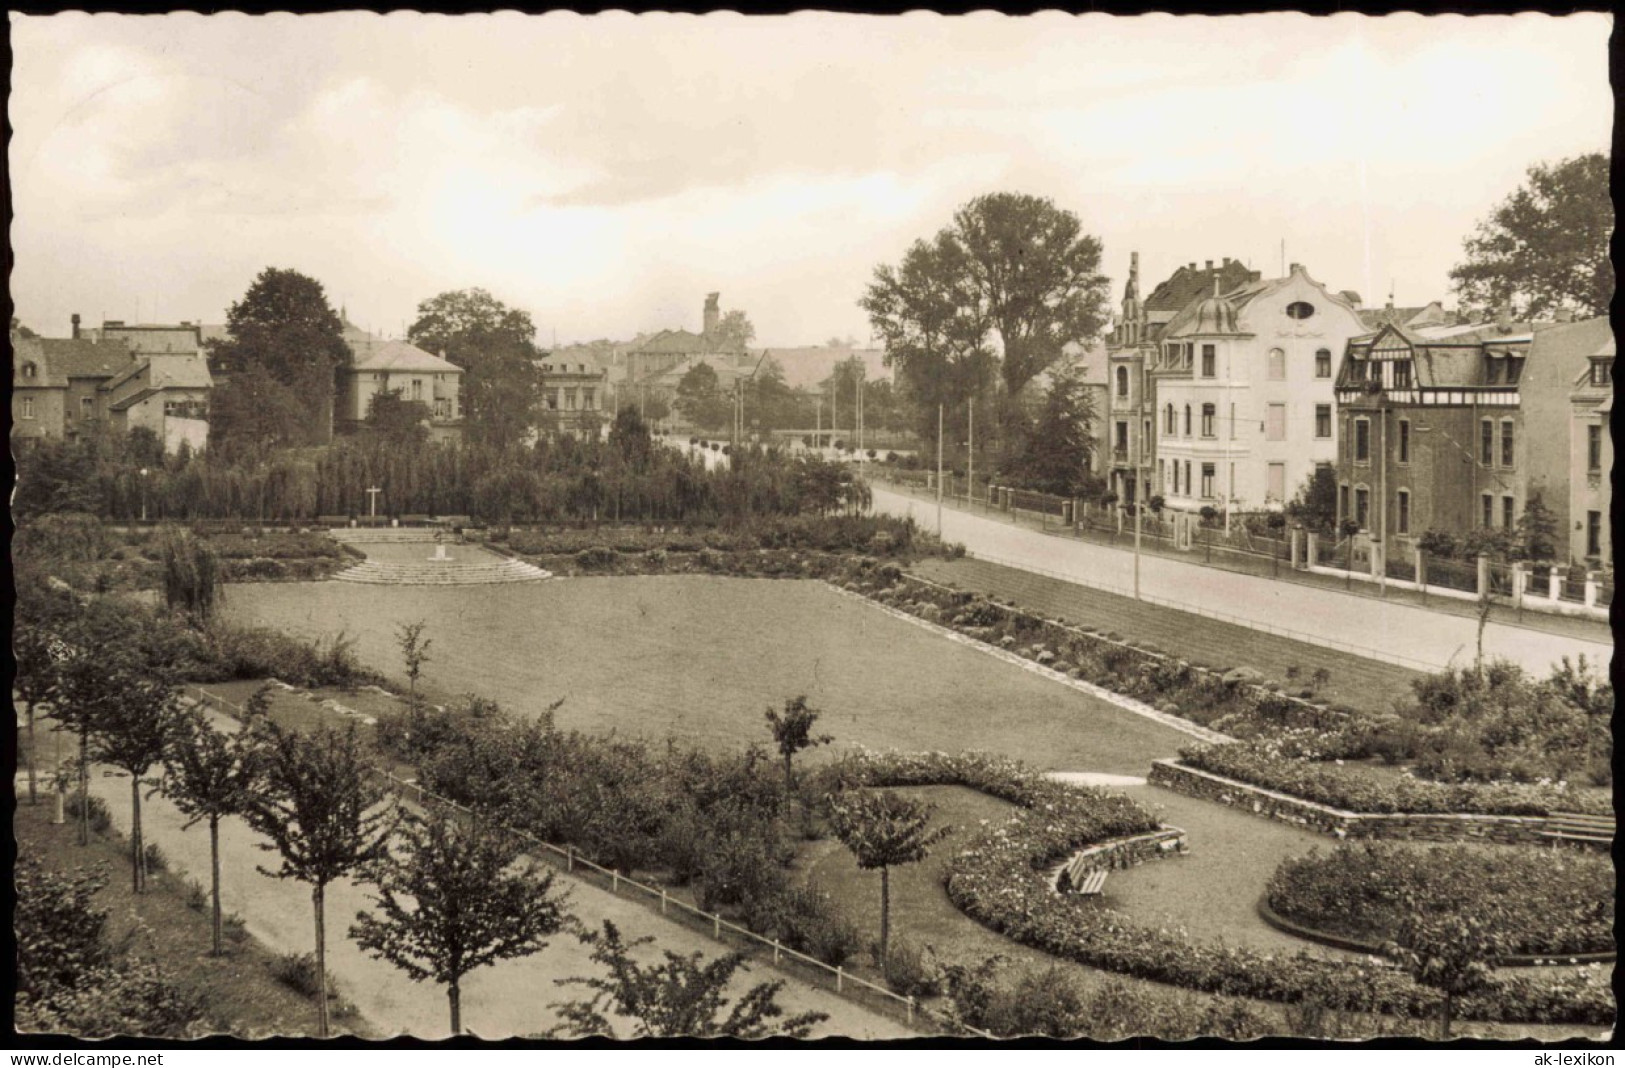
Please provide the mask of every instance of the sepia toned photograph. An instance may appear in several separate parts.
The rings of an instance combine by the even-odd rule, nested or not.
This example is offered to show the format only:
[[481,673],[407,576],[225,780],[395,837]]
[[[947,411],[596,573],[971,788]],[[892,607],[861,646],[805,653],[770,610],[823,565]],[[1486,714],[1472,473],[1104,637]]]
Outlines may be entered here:
[[1330,1044],[1536,1041],[1611,1065],[1616,1005],[1612,641],[1611,14],[1124,16],[1101,15],[352,13],[11,14],[9,95],[14,975],[12,1048],[185,1050],[196,1040],[368,1048],[370,1042],[849,1040],[902,1052],[907,1041]]

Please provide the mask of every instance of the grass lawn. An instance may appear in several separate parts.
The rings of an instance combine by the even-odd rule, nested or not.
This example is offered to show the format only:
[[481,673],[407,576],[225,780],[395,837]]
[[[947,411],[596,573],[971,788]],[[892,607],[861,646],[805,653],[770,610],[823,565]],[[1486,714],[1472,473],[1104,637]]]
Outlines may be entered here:
[[[95,905],[110,912],[107,934],[115,942],[135,930],[133,953],[156,961],[168,978],[205,995],[207,1031],[249,1038],[281,1035],[310,1036],[317,1032],[316,1004],[275,980],[270,972],[275,955],[251,938],[227,942],[225,956],[212,958],[208,905],[196,910],[188,905],[188,887],[170,872],[150,872],[148,892],[137,897],[130,888],[130,864],[127,842],[120,836],[94,835],[89,846],[79,847],[73,820],[59,826],[51,823],[53,806],[44,794],[40,806],[17,805],[13,823],[19,854],[36,858],[49,870],[65,871],[78,867],[102,868],[109,882],[95,897]],[[335,1031],[367,1034],[359,1019],[335,1020]]]
[[[815,582],[674,576],[578,578],[550,582],[459,588],[365,586],[342,583],[237,585],[230,588],[225,608],[234,620],[263,624],[310,637],[346,632],[365,664],[399,678],[402,674],[395,633],[401,623],[424,618],[431,644],[423,681],[427,692],[442,695],[476,691],[517,712],[535,714],[562,696],[561,728],[678,739],[716,750],[769,739],[762,712],[800,693],[808,696],[837,744],[899,749],[992,750],[1043,768],[1144,775],[1152,759],[1174,755],[1188,736],[919,628]],[[827,760],[830,748],[810,756]]]

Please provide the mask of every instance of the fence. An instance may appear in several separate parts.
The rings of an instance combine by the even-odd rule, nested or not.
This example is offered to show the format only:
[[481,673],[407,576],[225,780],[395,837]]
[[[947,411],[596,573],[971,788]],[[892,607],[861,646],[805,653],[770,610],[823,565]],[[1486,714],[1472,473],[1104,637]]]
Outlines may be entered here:
[[1435,586],[1474,594],[1478,593],[1478,570],[1476,562],[1465,562],[1426,555],[1424,567],[1425,580],[1429,586]]
[[[899,995],[885,987],[847,972],[844,967],[832,966],[674,896],[665,887],[645,883],[581,857],[573,847],[558,845],[498,823],[496,829],[523,845],[532,856],[596,884],[658,909],[662,916],[680,921],[726,945],[741,945],[771,959],[773,965],[806,981],[832,985],[834,992],[854,1003],[902,1018],[912,1028],[922,1019],[934,1022],[949,1031],[963,1032],[981,1038],[994,1040],[997,1036],[919,1006],[916,997]],[[479,816],[466,806],[425,789],[420,783],[400,777],[388,769],[372,766],[372,774],[385,781],[393,794],[426,809],[435,809],[471,823]],[[246,719],[242,707],[199,686],[189,686],[200,698],[241,722]]]

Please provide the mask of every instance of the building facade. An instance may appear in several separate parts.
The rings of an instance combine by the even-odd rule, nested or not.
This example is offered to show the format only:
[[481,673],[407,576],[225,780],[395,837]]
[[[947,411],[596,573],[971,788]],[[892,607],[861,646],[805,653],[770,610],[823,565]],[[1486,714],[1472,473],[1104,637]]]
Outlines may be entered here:
[[1612,372],[1616,341],[1612,335],[1588,357],[1586,367],[1577,376],[1570,397],[1569,507],[1565,526],[1570,560],[1594,568],[1614,569],[1614,551],[1611,526],[1611,474],[1613,467],[1613,446],[1610,428],[1613,395]]
[[1611,339],[1608,321],[1601,318],[1580,322],[1514,323],[1506,321],[1403,327],[1391,325],[1349,341],[1336,382],[1340,442],[1337,463],[1339,527],[1348,519],[1375,543],[1388,545],[1388,557],[1405,552],[1430,529],[1458,535],[1476,529],[1515,531],[1531,499],[1538,497],[1556,521],[1559,553],[1570,550],[1571,502],[1577,376],[1590,372],[1591,360]]
[[542,407],[538,420],[541,433],[554,437],[565,434],[579,437],[596,435],[604,422],[608,396],[608,376],[605,370],[580,361],[569,363],[548,358],[537,362],[541,373]]
[[1353,294],[1333,293],[1295,263],[1285,278],[1250,281],[1225,293],[1219,284],[1213,293],[1186,306],[1161,332],[1152,369],[1155,484],[1168,509],[1181,512],[1280,510],[1310,478],[1317,465],[1332,465],[1337,458],[1334,383],[1335,357],[1350,339],[1366,332]]
[[463,369],[406,341],[347,337],[354,359],[352,365],[339,369],[336,429],[353,434],[364,426],[374,397],[383,392],[397,392],[403,400],[422,403],[428,411],[427,426],[432,441],[455,441],[461,438],[463,419],[461,392]]

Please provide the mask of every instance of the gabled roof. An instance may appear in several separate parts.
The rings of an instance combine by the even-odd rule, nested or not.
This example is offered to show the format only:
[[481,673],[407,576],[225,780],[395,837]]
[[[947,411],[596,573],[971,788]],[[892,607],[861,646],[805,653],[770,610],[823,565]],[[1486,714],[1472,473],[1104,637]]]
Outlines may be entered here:
[[[14,332],[11,336],[13,352],[12,363],[14,388],[67,388],[67,378],[53,367],[41,339],[31,336],[24,336]],[[25,378],[23,374],[24,367],[31,364],[35,372],[33,378]]]
[[47,362],[53,373],[69,378],[87,377],[110,378],[127,368],[131,361],[131,354],[128,346],[121,340],[93,341],[86,339],[39,339]]
[[853,358],[859,359],[864,367],[866,379],[873,380],[889,379],[891,373],[885,364],[885,350],[878,348],[835,346],[809,346],[803,347],[764,349],[765,355],[778,363],[788,384],[794,389],[818,390],[834,373],[837,366]]
[[456,365],[404,341],[391,340],[352,343],[355,361],[348,370],[372,372],[394,371],[461,374],[463,370]]
[[687,354],[709,353],[718,351],[715,345],[702,336],[683,329],[676,330],[662,330],[650,337],[633,351],[638,353]]
[[[1218,280],[1220,291],[1226,293],[1260,277],[1260,272],[1248,270],[1241,261],[1232,259],[1224,262],[1219,267],[1199,268],[1193,264],[1180,266],[1173,274],[1158,285],[1144,300],[1142,306],[1151,322],[1163,321],[1182,310],[1193,301],[1214,294],[1214,280]],[[1168,313],[1159,319],[1155,312]]]

